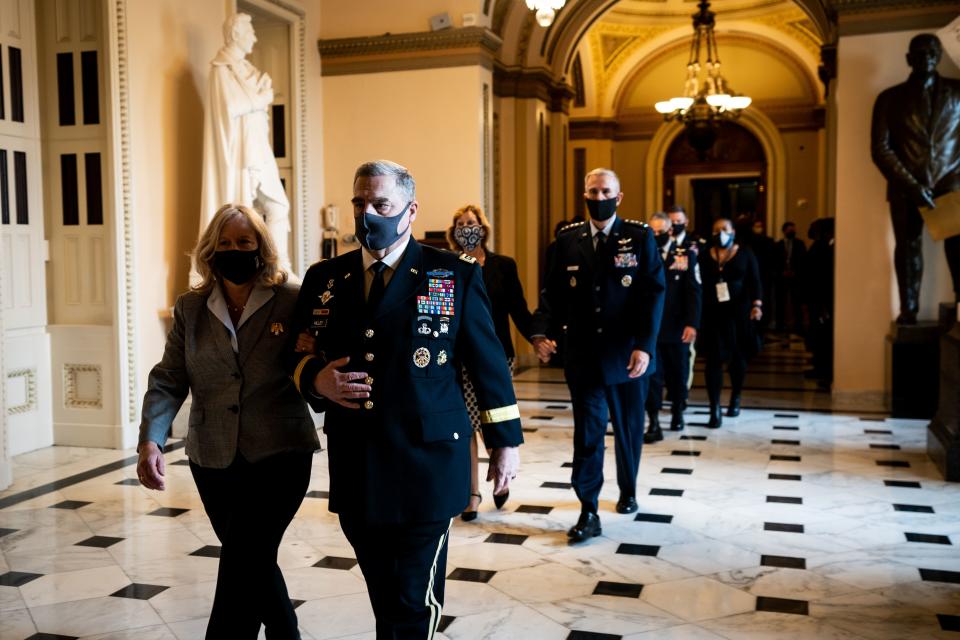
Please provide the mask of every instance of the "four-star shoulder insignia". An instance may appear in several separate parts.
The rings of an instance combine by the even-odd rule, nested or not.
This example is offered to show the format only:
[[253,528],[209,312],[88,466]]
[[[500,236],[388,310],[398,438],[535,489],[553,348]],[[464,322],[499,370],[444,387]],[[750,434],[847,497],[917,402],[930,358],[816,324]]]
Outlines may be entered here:
[[645,228],[648,227],[647,223],[641,221],[630,219],[624,219],[624,222],[627,223]]
[[460,254],[459,259],[470,264],[475,264],[478,260],[474,257],[466,254]]
[[579,228],[586,224],[585,220],[578,222],[574,222],[566,225],[561,228],[558,233],[563,233],[575,229]]

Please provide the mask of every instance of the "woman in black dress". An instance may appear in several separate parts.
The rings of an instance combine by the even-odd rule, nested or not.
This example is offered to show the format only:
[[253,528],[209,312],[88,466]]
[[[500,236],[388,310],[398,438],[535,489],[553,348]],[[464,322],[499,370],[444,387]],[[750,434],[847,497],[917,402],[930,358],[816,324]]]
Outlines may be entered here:
[[735,417],[740,414],[740,399],[748,359],[757,353],[759,338],[755,324],[762,318],[762,291],[757,260],[748,247],[736,243],[733,225],[729,219],[719,218],[713,224],[713,241],[710,249],[701,255],[700,262],[703,284],[703,313],[697,351],[705,355],[706,363],[705,377],[710,405],[709,428],[721,427],[720,395],[723,379],[723,364],[727,365],[732,389],[726,416]]
[[[447,229],[447,240],[452,250],[475,257],[482,268],[484,284],[491,303],[491,313],[496,333],[503,347],[512,374],[514,369],[515,353],[510,330],[510,318],[512,318],[519,332],[529,341],[531,337],[533,319],[526,302],[519,277],[516,263],[512,258],[492,252],[487,245],[491,232],[491,227],[481,208],[475,205],[467,205],[454,212],[452,225]],[[471,498],[461,517],[467,522],[477,518],[477,510],[482,499],[479,492],[477,436],[471,440]],[[463,385],[465,400],[474,430],[480,434],[481,417],[473,387],[468,374],[463,370]],[[509,496],[508,492],[493,497],[496,507],[501,508]]]

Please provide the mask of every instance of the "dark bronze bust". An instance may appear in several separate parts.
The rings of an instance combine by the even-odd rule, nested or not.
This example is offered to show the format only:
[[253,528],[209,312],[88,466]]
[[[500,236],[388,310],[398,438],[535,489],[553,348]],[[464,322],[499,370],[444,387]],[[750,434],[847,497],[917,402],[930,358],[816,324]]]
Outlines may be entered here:
[[[872,121],[872,158],[888,181],[887,194],[896,241],[894,260],[900,299],[899,325],[916,323],[923,268],[922,243],[923,220],[919,212],[919,206],[934,206],[934,198],[960,189],[960,81],[941,77],[936,70],[942,55],[941,41],[933,34],[919,34],[911,40],[906,58],[912,71],[906,82],[891,87],[882,92],[875,102]],[[945,249],[955,292],[960,301],[960,235],[945,239]]]

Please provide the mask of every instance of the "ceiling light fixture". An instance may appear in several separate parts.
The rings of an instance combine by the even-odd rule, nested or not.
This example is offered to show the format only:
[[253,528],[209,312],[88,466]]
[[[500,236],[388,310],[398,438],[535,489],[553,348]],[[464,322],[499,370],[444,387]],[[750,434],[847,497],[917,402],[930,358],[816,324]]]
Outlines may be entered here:
[[526,4],[529,10],[537,12],[535,16],[538,23],[541,27],[547,28],[552,24],[556,14],[565,4],[566,0],[526,0]]

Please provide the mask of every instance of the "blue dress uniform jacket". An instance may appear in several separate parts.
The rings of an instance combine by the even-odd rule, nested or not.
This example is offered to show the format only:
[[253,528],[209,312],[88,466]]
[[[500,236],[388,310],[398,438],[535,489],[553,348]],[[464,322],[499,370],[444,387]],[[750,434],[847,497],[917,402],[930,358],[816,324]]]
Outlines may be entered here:
[[666,286],[666,292],[662,320],[658,339],[658,343],[681,343],[684,328],[689,326],[699,330],[702,301],[702,292],[697,253],[683,246],[673,246],[668,252],[664,263]]
[[[295,384],[315,410],[324,411],[330,471],[330,511],[382,524],[439,521],[460,513],[468,501],[470,474],[469,444],[472,432],[460,380],[461,363],[471,372],[481,410],[485,444],[492,448],[515,446],[522,442],[519,413],[503,348],[495,333],[481,271],[473,258],[423,246],[411,239],[389,282],[374,314],[367,311],[361,250],[313,265],[305,275],[295,317],[295,331],[307,330],[316,337],[314,354],[289,353],[288,366]],[[360,409],[349,409],[314,394],[313,383],[317,374],[330,361],[346,356],[351,360],[342,370],[367,372],[372,391],[369,399],[358,401]]]
[[[540,333],[561,341],[564,354],[565,375],[569,381],[587,377],[606,386],[629,382],[627,367],[632,350],[643,350],[653,358],[662,314],[665,287],[663,264],[647,224],[617,218],[611,228],[599,265],[588,221],[571,225],[560,232],[547,273],[538,317]],[[652,361],[647,373],[653,373]]]

